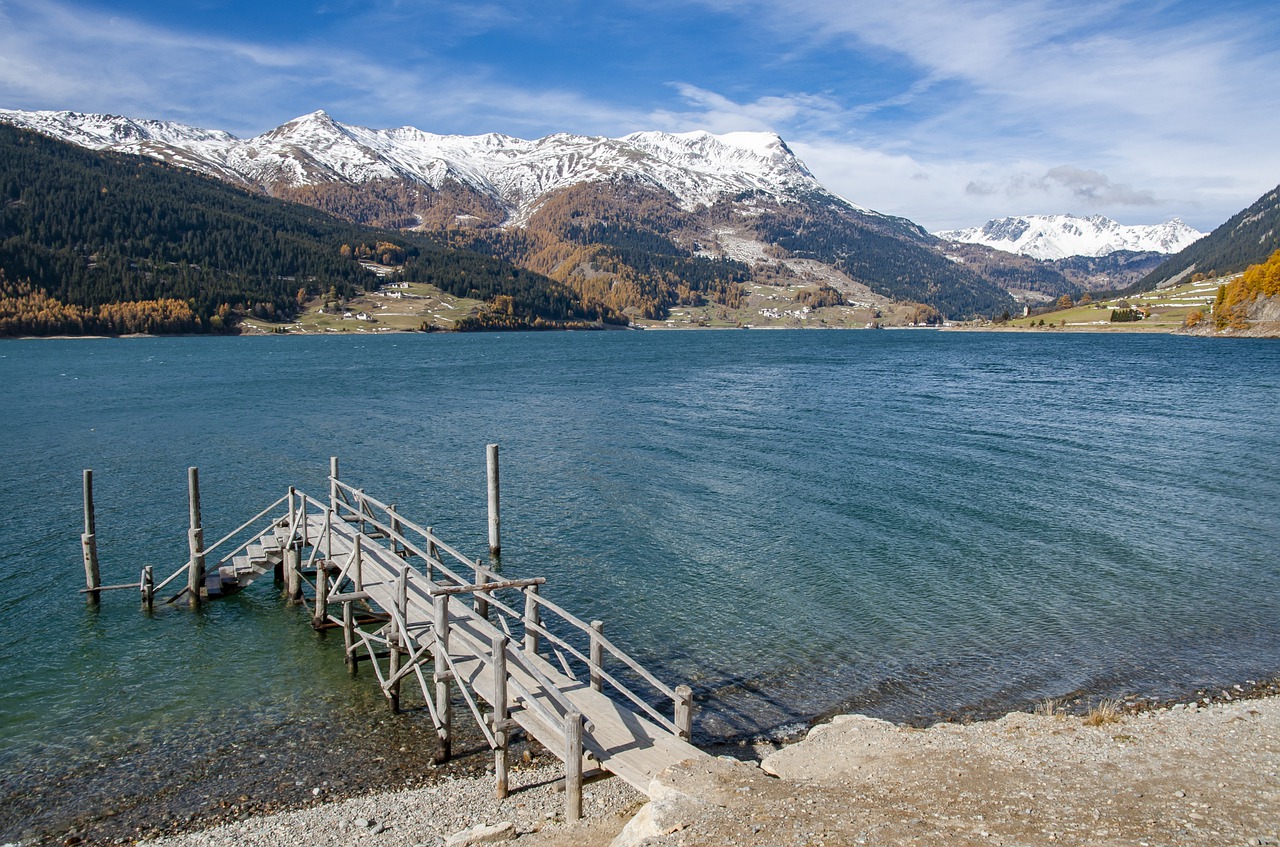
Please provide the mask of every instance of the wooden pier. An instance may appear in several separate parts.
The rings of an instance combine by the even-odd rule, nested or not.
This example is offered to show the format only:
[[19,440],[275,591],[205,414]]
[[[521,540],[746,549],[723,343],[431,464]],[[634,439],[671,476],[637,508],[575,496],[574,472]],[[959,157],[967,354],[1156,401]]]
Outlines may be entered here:
[[[315,629],[342,631],[347,665],[353,674],[363,662],[371,667],[393,711],[400,711],[403,685],[416,686],[437,733],[443,759],[451,755],[455,710],[466,708],[494,753],[497,797],[507,796],[508,752],[512,731],[522,730],[564,761],[566,818],[580,818],[583,780],[613,774],[647,795],[652,777],[674,763],[707,755],[691,745],[692,693],[688,686],[669,687],[606,637],[602,621],[584,622],[543,595],[544,577],[513,579],[462,553],[385,503],[339,479],[337,458],[331,460],[327,495],[320,500],[294,488],[219,541],[204,547],[196,468],[189,471],[189,561],[157,585],[148,567],[135,584],[99,586],[90,471],[85,473],[85,531],[82,537],[88,600],[94,604],[103,590],[139,589],[145,606],[183,601],[193,605],[233,593],[268,574],[283,583],[286,601],[306,606]],[[489,446],[489,550],[498,551],[497,448]],[[166,588],[187,578],[167,599]]]

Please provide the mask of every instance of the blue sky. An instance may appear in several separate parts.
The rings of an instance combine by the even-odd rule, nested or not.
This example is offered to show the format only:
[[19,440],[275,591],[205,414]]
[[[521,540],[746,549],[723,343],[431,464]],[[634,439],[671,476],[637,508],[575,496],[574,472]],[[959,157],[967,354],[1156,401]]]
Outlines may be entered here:
[[97,0],[0,0],[0,107],[88,111],[170,119],[251,136],[321,107],[341,121],[379,128],[408,125],[439,133],[501,132],[530,139],[559,131],[614,136],[645,129],[778,132],[827,186],[858,204],[912,219],[931,229],[975,225],[1004,214],[1065,212],[1108,215],[1124,223],[1154,223],[1177,215],[1202,230],[1212,229],[1280,181],[1280,17],[1269,2],[1048,2],[1044,0],[901,0],[891,3],[814,0],[649,0],[510,2],[410,0],[291,2]]

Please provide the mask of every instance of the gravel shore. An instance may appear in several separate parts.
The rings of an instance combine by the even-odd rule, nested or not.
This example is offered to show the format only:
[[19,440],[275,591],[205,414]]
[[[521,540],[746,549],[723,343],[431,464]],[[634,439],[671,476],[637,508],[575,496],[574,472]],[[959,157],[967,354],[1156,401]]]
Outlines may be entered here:
[[[841,716],[810,731],[806,739],[765,756],[762,766],[716,758],[700,769],[676,767],[659,778],[662,799],[645,812],[650,828],[622,836],[625,843],[690,847],[697,845],[950,845],[1280,845],[1280,696],[1218,703],[1193,703],[1092,719],[1078,715],[1013,713],[997,721],[916,729],[855,715]],[[320,845],[442,845],[451,834],[474,826],[511,821],[522,846],[541,847],[607,847],[646,800],[616,778],[587,786],[584,803],[587,820],[570,826],[562,821],[563,795],[556,791],[559,764],[524,768],[513,773],[511,797],[496,802],[490,777],[448,779],[427,787],[373,795],[262,817],[145,843],[157,847],[207,847],[301,843]]]
[[246,820],[196,832],[144,842],[151,847],[275,847],[282,844],[302,844],[329,847],[340,845],[441,845],[453,833],[479,826],[511,822],[518,837],[550,829],[588,831],[594,823],[604,823],[617,832],[646,799],[617,778],[586,785],[583,794],[584,822],[567,827],[563,817],[564,796],[558,785],[564,770],[557,764],[513,769],[510,775],[511,792],[505,800],[495,800],[492,776],[445,779],[427,787],[375,794]]

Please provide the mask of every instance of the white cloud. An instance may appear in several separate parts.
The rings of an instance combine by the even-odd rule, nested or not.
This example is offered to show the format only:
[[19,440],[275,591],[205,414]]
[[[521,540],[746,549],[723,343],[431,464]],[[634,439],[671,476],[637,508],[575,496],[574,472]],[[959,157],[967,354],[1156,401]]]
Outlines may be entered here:
[[0,105],[12,108],[63,108],[172,119],[249,135],[266,130],[293,116],[324,107],[342,120],[379,126],[410,122],[428,129],[445,125],[457,131],[485,132],[500,126],[513,133],[528,127],[622,124],[633,122],[637,114],[591,100],[565,88],[532,90],[497,78],[485,67],[456,67],[426,59],[415,65],[397,65],[326,43],[257,42],[184,33],[117,16],[108,16],[46,0],[11,0],[0,10],[6,17],[0,32]]
[[[553,30],[565,8],[536,15],[510,3],[407,2],[384,0],[373,8],[343,0],[318,14],[361,15],[361,28],[339,41],[274,35],[228,38],[175,30],[80,8],[68,0],[0,0],[0,107],[67,108],[173,119],[247,135],[260,132],[298,114],[324,107],[341,120],[378,127],[407,124],[444,132],[502,131],[525,136],[564,131],[618,135],[641,129],[773,130],[779,132],[830,188],[863,205],[912,218],[933,229],[973,225],[993,216],[1030,212],[1103,212],[1131,224],[1178,215],[1203,229],[1217,224],[1280,181],[1280,39],[1266,9],[1187,12],[1185,6],[1034,0],[909,0],[891,4],[831,4],[825,0],[701,0],[778,47],[770,62],[817,65],[771,89],[744,83],[722,91],[692,73],[648,89],[650,99],[628,105],[589,95],[580,76],[533,85],[516,65],[440,61],[422,38],[389,58],[375,32],[439,22],[442,37],[465,39],[488,31]],[[859,99],[840,89],[821,72],[833,55],[882,73]]]

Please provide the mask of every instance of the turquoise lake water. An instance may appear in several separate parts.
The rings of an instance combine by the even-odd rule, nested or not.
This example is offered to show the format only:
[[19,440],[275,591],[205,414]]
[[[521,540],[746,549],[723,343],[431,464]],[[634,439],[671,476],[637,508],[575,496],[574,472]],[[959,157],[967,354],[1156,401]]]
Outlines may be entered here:
[[341,456],[343,475],[475,556],[485,551],[484,444],[502,444],[504,573],[549,578],[545,594],[586,619],[603,618],[612,637],[673,682],[690,681],[698,692],[700,738],[730,737],[848,707],[903,720],[1017,706],[1072,693],[1173,695],[1280,673],[1280,343],[1137,336],[955,334],[932,332],[623,332],[434,336],[7,341],[0,348],[0,765],[59,756],[101,755],[213,714],[286,718],[340,706],[384,708],[368,677],[347,678],[334,639],[318,639],[298,612],[285,612],[269,580],[196,615],[175,607],[144,617],[132,592],[109,593],[95,613],[80,598],[81,469],[95,470],[98,533],[104,583],[133,581],[145,563],[166,574],[186,560],[186,467],[200,466],[206,537],[218,538],[295,485],[321,496],[329,455]]

